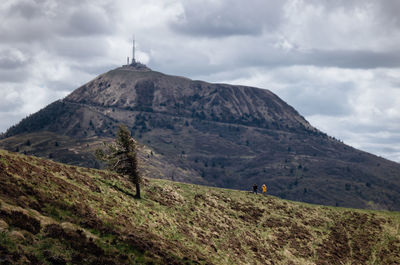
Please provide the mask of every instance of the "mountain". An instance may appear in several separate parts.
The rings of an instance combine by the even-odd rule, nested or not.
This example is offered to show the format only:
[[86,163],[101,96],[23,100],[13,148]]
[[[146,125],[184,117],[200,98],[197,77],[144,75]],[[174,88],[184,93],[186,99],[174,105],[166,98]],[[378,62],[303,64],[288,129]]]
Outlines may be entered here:
[[282,200],[272,196],[255,195],[248,192],[208,187],[156,179],[145,179],[143,185],[142,200],[133,199],[135,186],[128,179],[106,171],[70,166],[38,158],[0,150],[0,264],[211,264],[397,264],[400,259],[400,212],[391,212],[349,209],[311,205]]
[[146,151],[142,156],[142,161],[155,165],[147,172],[149,176],[220,187],[249,190],[254,183],[266,183],[271,194],[288,199],[320,204],[362,208],[400,210],[400,164],[373,155],[348,146],[313,127],[297,111],[267,89],[223,84],[214,84],[156,72],[142,65],[131,65],[115,69],[101,75],[77,89],[65,98],[53,103],[7,130],[0,144],[2,148],[45,157],[71,164],[92,167],[101,167],[92,154],[94,149],[104,141],[111,141],[119,123],[126,124]]

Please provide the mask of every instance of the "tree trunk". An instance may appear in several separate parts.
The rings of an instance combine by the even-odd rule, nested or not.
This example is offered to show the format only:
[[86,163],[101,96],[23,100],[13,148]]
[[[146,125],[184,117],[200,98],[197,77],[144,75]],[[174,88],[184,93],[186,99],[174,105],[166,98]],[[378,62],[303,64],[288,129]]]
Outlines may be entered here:
[[136,193],[135,198],[140,199],[141,199],[140,190],[140,183],[138,182],[134,183],[136,184]]

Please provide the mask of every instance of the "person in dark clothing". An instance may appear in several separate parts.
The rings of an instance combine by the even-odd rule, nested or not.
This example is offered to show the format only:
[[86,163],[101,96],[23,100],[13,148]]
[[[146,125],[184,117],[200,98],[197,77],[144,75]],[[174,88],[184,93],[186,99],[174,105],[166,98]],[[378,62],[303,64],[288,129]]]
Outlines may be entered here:
[[258,188],[257,184],[254,184],[253,187],[253,193],[257,194],[257,190]]

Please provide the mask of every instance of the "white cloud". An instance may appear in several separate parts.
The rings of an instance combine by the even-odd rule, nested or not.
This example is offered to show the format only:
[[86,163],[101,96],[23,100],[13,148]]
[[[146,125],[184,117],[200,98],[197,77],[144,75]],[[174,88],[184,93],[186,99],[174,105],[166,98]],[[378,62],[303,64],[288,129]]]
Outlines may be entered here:
[[398,161],[400,150],[397,144],[399,140],[400,130],[400,88],[395,82],[400,74],[400,69],[381,69],[361,70],[326,67],[324,68],[308,66],[292,66],[271,69],[255,68],[250,69],[242,78],[237,79],[230,75],[221,74],[213,77],[214,80],[222,80],[227,83],[244,84],[269,89],[293,106],[312,124],[321,130],[355,147]]
[[400,162],[400,149],[397,145],[400,130],[400,53],[399,0],[380,1],[346,0],[331,1],[307,0],[263,1],[259,0],[244,1],[234,0],[201,1],[163,0],[103,0],[99,1],[77,0],[60,1],[56,0],[3,0],[0,11],[0,132],[28,114],[36,111],[104,72],[126,62],[126,56],[130,56],[132,34],[136,35],[137,59],[148,64],[153,69],[171,74],[209,81],[250,85],[270,89],[294,107],[315,126],[349,144]]

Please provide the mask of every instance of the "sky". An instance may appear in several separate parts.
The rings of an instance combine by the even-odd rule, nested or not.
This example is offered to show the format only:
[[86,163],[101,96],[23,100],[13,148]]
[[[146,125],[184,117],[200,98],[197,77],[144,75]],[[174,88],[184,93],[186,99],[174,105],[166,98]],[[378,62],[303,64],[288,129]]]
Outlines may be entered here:
[[350,145],[400,163],[400,15],[400,0],[211,0],[2,0],[0,6],[0,132],[54,101],[63,97],[100,74],[126,63],[126,57],[131,55],[132,34],[136,36],[136,59],[157,71],[206,81],[254,86],[270,90],[291,105],[314,126],[330,135]]

